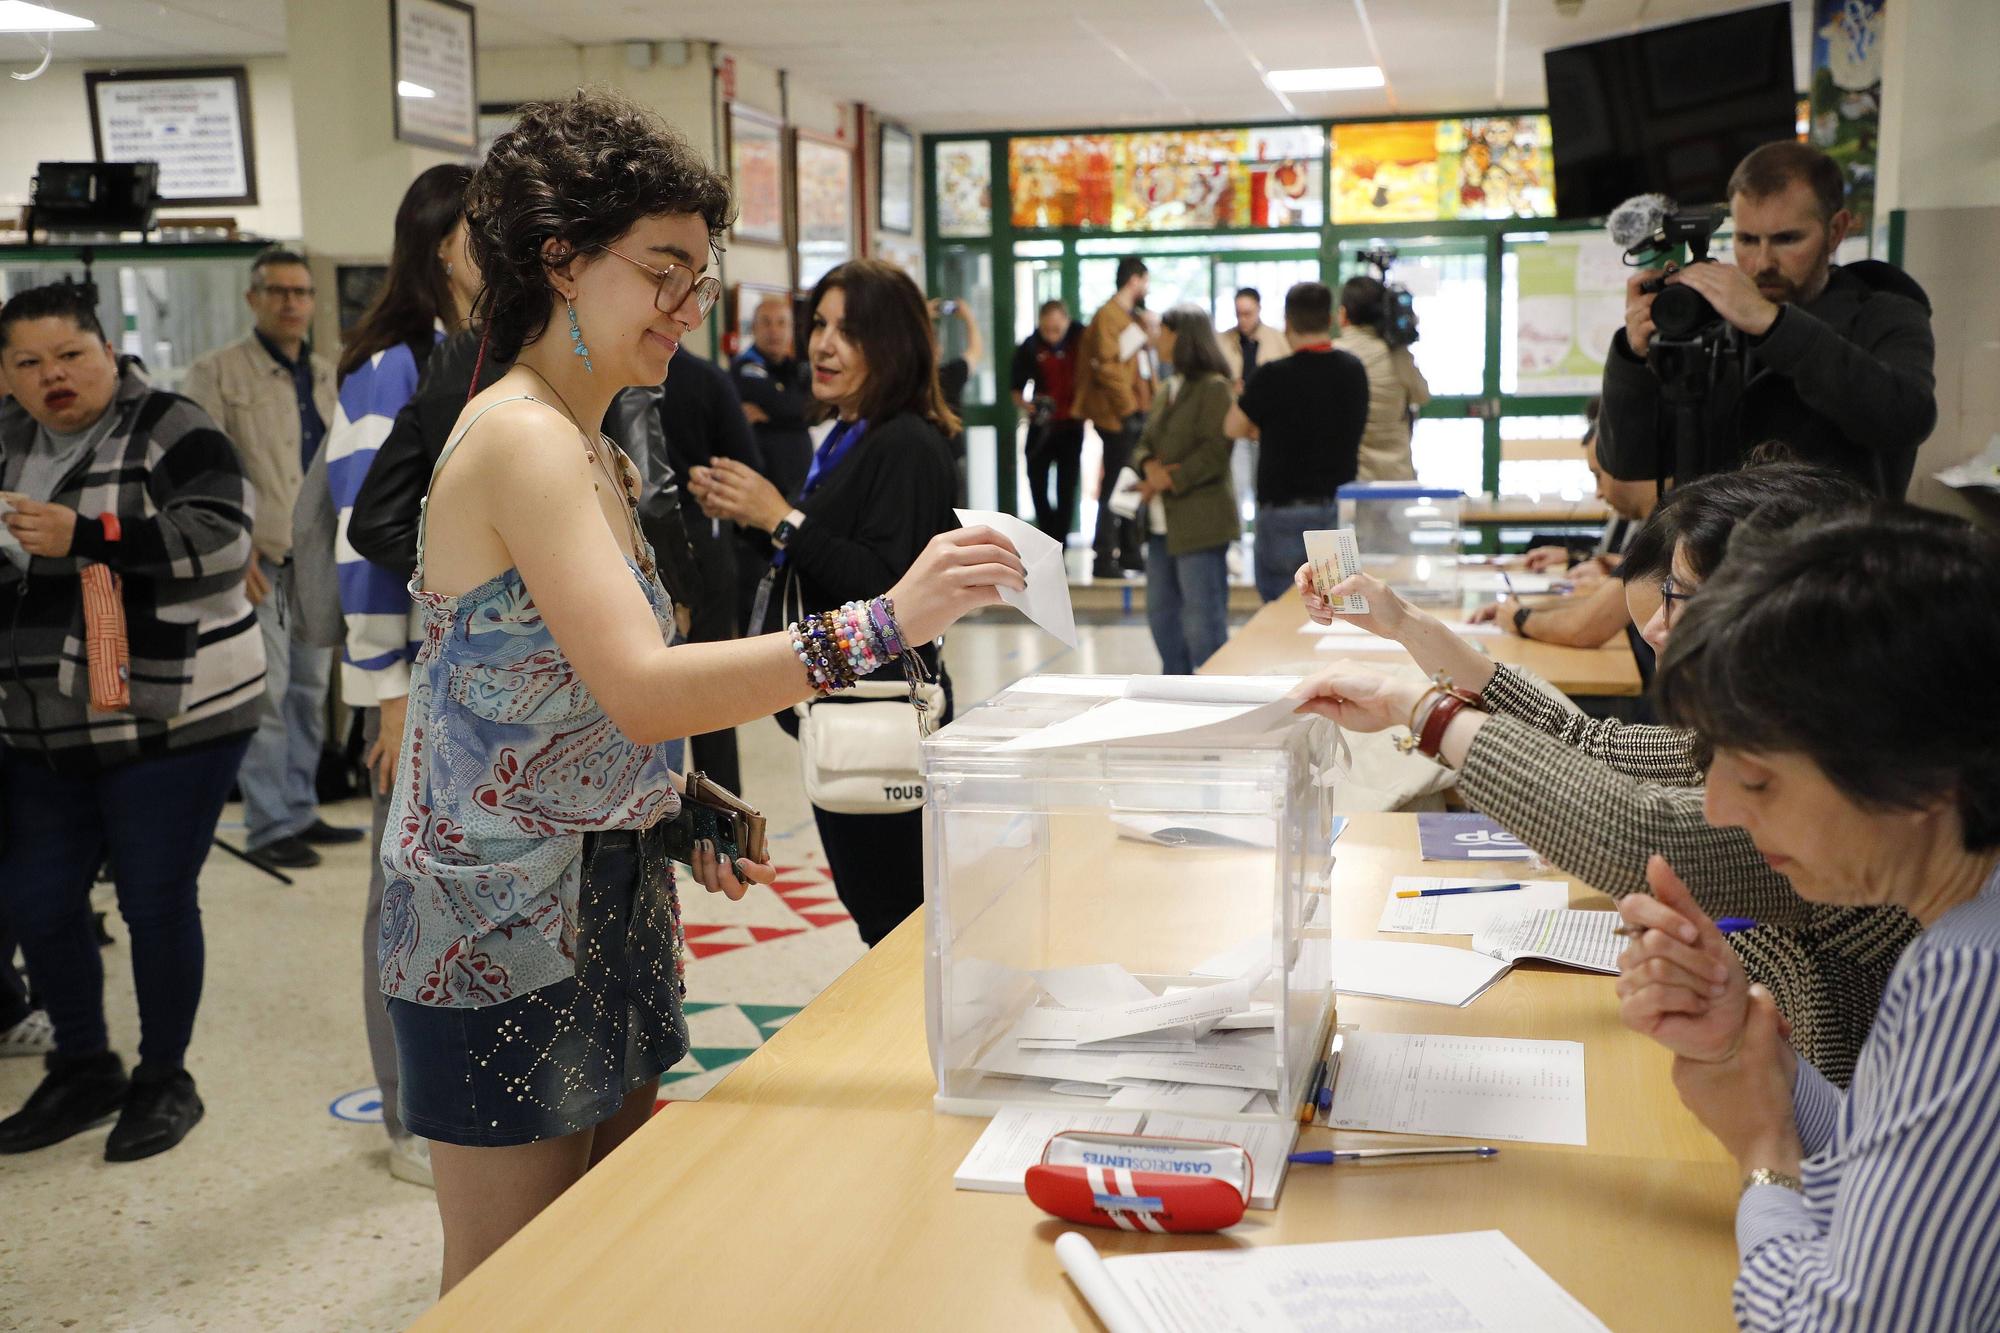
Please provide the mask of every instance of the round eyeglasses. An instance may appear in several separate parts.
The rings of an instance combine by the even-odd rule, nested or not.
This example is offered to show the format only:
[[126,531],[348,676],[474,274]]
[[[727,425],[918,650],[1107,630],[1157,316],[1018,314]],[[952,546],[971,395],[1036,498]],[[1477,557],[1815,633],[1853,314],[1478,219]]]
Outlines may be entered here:
[[721,281],[713,275],[706,275],[697,279],[692,270],[678,263],[669,263],[663,268],[657,268],[619,252],[609,244],[597,247],[652,275],[658,282],[655,305],[661,313],[671,314],[679,310],[692,294],[695,301],[698,318],[706,318],[718,299],[721,291]]

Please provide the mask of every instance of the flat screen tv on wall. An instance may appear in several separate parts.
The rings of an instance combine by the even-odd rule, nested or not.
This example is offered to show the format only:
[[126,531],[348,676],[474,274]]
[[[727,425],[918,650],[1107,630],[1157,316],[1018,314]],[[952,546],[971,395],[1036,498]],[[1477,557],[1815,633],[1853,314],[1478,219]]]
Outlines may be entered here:
[[1658,192],[1686,207],[1725,203],[1726,183],[1736,163],[1757,145],[1796,136],[1798,92],[1794,77],[1791,5],[1778,3],[1549,51],[1544,56],[1559,216],[1568,219],[1599,218],[1633,195]]

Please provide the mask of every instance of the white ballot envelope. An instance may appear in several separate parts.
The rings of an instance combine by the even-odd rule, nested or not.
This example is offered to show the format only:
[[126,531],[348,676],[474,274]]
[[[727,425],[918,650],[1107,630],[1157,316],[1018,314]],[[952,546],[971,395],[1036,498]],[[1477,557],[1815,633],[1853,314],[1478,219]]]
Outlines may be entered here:
[[1026,589],[1019,591],[1003,587],[1000,591],[1001,599],[1071,648],[1076,648],[1078,641],[1063,555],[1063,544],[1018,517],[998,512],[960,509],[954,511],[963,526],[988,526],[1013,542],[1026,568]]
[[1322,598],[1328,598],[1335,612],[1349,614],[1366,614],[1369,610],[1366,598],[1357,595],[1329,598],[1330,590],[1342,581],[1362,570],[1353,529],[1306,531],[1303,536],[1316,590]]
[[1118,517],[1128,520],[1135,519],[1145,502],[1140,490],[1141,480],[1138,473],[1130,467],[1123,467],[1115,480],[1113,491],[1106,503],[1107,508]]
[[1135,321],[1120,334],[1118,348],[1120,362],[1131,360],[1148,341],[1147,331],[1141,324]]

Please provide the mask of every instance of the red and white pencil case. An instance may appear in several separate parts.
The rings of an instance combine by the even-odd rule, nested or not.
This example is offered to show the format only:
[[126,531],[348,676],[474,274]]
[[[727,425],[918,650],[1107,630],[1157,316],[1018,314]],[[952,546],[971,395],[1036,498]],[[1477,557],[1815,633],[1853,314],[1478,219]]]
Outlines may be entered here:
[[1241,1146],[1211,1141],[1072,1131],[1052,1136],[1041,1161],[1027,1170],[1025,1184],[1028,1197],[1046,1212],[1070,1222],[1131,1231],[1182,1233],[1219,1231],[1240,1221],[1253,1190],[1253,1163]]

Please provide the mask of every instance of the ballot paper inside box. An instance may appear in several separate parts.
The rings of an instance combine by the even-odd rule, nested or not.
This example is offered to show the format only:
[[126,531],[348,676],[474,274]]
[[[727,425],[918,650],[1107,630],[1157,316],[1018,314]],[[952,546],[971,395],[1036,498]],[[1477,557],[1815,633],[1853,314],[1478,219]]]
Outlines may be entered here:
[[1332,881],[1337,731],[1281,702],[1285,682],[1183,678],[1177,686],[1144,681],[1134,702],[1123,678],[1032,677],[969,711],[926,741],[927,1027],[940,1111],[986,1116],[1008,1107],[1152,1111],[1276,1120],[1294,1117],[1325,1041],[1332,999],[1327,895]]

